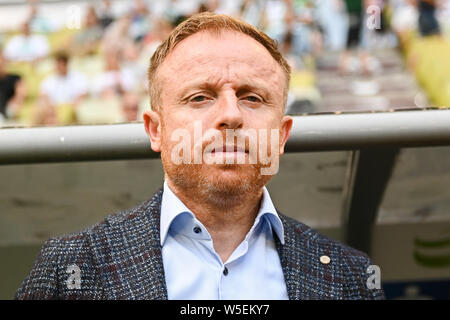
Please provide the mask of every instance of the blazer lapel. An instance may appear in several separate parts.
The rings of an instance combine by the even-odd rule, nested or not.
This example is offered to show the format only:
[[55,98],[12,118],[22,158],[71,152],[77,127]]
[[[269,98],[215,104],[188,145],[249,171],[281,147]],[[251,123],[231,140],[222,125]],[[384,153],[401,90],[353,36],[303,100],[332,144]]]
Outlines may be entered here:
[[100,272],[104,283],[105,293],[105,299],[156,299],[160,300],[167,299],[167,287],[166,287],[160,242],[160,213],[162,190],[160,190],[150,199],[134,209],[107,218],[107,224],[101,232],[93,232],[95,253],[97,265],[101,266]]
[[[287,288],[289,299],[293,300],[324,299],[342,299],[343,295],[343,275],[341,267],[340,269],[339,247],[330,242],[321,241],[310,228],[283,215],[279,214],[283,224],[285,233],[285,243],[283,246],[275,235],[277,248],[280,258]],[[328,256],[331,261],[327,264],[320,261],[320,256]]]

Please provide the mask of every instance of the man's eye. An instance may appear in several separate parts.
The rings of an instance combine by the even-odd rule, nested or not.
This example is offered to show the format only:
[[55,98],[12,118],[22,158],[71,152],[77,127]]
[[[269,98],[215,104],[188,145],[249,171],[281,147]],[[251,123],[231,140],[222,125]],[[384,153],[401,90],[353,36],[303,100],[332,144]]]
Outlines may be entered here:
[[196,96],[191,99],[192,102],[202,102],[206,101],[207,98],[205,96],[201,95],[200,96]]
[[246,100],[250,102],[259,102],[260,100],[258,97],[254,96],[249,96],[245,97]]

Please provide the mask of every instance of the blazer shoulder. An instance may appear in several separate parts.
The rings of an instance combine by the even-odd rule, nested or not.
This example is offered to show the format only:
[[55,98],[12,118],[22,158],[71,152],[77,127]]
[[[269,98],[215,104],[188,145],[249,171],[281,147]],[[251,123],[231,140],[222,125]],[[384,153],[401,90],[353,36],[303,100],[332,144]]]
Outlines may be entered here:
[[[68,284],[71,274],[74,282],[78,276],[78,271],[81,266],[89,267],[84,270],[89,270],[93,268],[92,258],[90,255],[90,248],[89,239],[86,232],[81,232],[76,234],[65,235],[60,237],[51,238],[44,242],[30,272],[22,283],[15,295],[15,299],[58,299],[63,298],[63,292],[67,289],[71,289],[72,283]],[[87,278],[95,278],[91,272],[86,272]]]
[[[147,200],[132,208],[116,212],[107,216],[100,222],[81,231],[51,238],[44,242],[30,272],[22,283],[15,295],[15,299],[92,299],[102,298],[101,267],[105,265],[105,261],[99,261],[98,252],[106,252],[108,244],[107,240],[110,234],[116,235],[124,229],[128,220],[132,219],[155,201],[155,196],[151,199]],[[76,278],[78,270],[82,270],[82,279],[83,283],[82,290],[71,290],[77,284],[67,282]]]

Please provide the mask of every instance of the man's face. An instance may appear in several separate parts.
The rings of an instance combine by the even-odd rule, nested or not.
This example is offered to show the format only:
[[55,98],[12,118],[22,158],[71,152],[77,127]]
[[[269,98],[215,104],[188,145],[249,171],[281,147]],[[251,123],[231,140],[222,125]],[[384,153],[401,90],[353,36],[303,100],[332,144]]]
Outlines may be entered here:
[[126,121],[136,121],[137,119],[138,114],[139,110],[139,98],[134,94],[130,93],[126,93],[123,97],[122,106],[122,110]]
[[68,63],[64,60],[62,59],[58,59],[56,62],[56,68],[59,75],[63,75],[63,76],[67,74],[68,68]]
[[[257,133],[259,151],[262,142],[266,144],[267,154],[277,157],[282,154],[292,125],[292,119],[283,113],[284,96],[286,88],[286,77],[282,69],[263,46],[249,36],[236,32],[224,31],[219,35],[202,32],[193,35],[179,43],[158,69],[157,76],[161,90],[160,95],[161,106],[159,112],[148,111],[143,115],[153,151],[160,151],[165,170],[170,182],[179,187],[220,193],[230,195],[258,190],[267,183],[273,174],[261,174],[261,168],[265,166],[258,161],[249,165],[250,160],[258,156],[254,149],[249,150],[251,142],[248,137],[244,146],[246,152],[232,149],[238,145],[238,139],[226,140],[226,133],[234,132],[237,136],[246,136],[242,133],[252,130]],[[191,152],[182,164],[174,164],[174,148],[180,145],[180,136],[173,134],[181,130],[191,136],[186,141],[189,145]],[[201,142],[196,134],[200,126],[203,135],[207,132],[221,135],[224,148],[231,145],[231,151],[215,149],[208,153],[204,148],[218,141],[207,139]],[[270,142],[271,130],[279,133],[276,143]],[[194,154],[201,149],[201,163],[195,163]],[[237,156],[245,157],[245,164],[237,164]],[[260,135],[261,131],[266,131],[268,139],[262,139]]]
[[30,34],[30,27],[29,23],[24,23],[22,26],[22,32],[25,36],[29,36]]

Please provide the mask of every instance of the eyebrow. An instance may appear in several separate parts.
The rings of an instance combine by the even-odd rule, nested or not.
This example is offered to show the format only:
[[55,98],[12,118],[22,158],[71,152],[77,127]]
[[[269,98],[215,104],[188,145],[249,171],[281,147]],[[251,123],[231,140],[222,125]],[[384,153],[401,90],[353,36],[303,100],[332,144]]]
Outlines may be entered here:
[[[202,90],[213,91],[217,89],[216,81],[206,81],[201,80],[189,82],[182,88],[179,95],[180,99],[185,99],[186,94],[190,91],[197,89]],[[247,81],[235,89],[237,93],[244,91],[254,91],[259,94],[263,96],[263,98],[267,99],[272,97],[271,91],[264,85],[258,85],[258,81]]]

